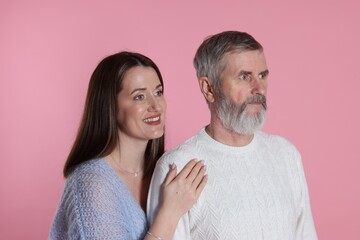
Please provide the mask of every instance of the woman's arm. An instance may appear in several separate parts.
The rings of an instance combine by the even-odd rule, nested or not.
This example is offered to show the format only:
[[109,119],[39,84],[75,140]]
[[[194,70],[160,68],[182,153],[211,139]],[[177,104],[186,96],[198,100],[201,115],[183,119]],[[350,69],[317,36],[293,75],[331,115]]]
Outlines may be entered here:
[[175,165],[173,164],[162,186],[161,201],[159,210],[145,238],[145,240],[164,239],[172,239],[174,233],[179,220],[183,214],[185,214],[196,202],[205,186],[207,181],[206,168],[203,161],[191,160],[176,177],[177,169]]

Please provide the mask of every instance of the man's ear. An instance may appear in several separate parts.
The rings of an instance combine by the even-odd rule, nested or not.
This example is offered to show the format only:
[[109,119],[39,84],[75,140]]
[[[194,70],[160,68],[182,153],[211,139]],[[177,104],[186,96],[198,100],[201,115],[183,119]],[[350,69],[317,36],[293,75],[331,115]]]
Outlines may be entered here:
[[198,79],[200,88],[201,91],[207,101],[207,102],[212,103],[215,101],[215,97],[213,87],[210,82],[208,78],[206,77],[202,77]]

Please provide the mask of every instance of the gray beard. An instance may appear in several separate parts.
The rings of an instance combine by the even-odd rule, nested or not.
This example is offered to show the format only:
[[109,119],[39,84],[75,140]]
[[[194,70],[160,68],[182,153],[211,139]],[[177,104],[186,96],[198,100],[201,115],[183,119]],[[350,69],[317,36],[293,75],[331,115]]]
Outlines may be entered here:
[[[257,130],[261,129],[265,122],[267,105],[266,104],[266,97],[262,95],[256,95],[247,99],[241,106],[237,106],[235,103],[230,100],[228,100],[224,94],[220,93],[219,96],[219,101],[216,109],[217,115],[225,128],[236,133],[243,135],[250,135],[254,134]],[[257,103],[261,103],[263,107],[258,113],[249,115],[245,110],[248,104],[253,102]]]

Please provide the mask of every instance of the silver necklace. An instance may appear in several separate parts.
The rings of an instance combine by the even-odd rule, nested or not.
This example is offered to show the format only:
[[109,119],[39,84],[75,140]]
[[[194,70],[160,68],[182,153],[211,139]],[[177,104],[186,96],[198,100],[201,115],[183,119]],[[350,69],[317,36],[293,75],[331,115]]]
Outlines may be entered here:
[[134,178],[138,177],[138,175],[144,170],[142,169],[141,169],[135,172],[128,171],[122,168],[119,163],[115,161],[115,160],[112,156],[111,154],[110,156],[111,158],[115,164],[118,169],[119,170],[126,173],[133,175],[133,177],[136,177]]

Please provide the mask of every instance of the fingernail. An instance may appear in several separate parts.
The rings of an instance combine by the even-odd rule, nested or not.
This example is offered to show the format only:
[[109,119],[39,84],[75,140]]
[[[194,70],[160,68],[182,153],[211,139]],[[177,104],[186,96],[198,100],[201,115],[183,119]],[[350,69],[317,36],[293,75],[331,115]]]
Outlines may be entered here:
[[205,165],[205,161],[204,160],[201,160],[198,162],[202,164]]
[[173,163],[171,165],[171,169],[175,169],[176,165],[177,164]]

